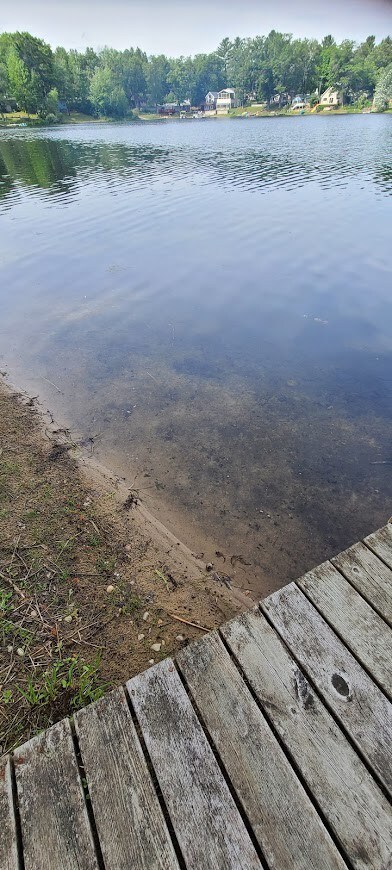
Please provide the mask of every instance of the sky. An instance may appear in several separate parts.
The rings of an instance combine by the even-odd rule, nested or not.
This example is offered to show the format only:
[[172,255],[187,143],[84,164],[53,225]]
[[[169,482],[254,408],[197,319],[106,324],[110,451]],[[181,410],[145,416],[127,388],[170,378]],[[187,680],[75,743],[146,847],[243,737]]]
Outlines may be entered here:
[[169,56],[177,56],[213,51],[224,36],[253,36],[267,33],[272,29],[303,36],[320,38],[330,32],[339,41],[345,37],[360,41],[370,34],[374,34],[378,40],[392,33],[392,0],[0,0],[0,31],[25,30],[44,39],[54,47],[59,44],[69,48],[84,49],[87,45],[97,49],[107,45],[120,49],[138,45],[149,54],[163,53]]

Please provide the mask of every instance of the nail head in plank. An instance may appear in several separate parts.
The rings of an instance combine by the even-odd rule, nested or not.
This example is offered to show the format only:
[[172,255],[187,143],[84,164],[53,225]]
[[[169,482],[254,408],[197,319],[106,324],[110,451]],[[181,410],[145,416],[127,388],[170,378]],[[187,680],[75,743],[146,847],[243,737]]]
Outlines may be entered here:
[[120,688],[106,695],[95,703],[79,711],[75,716],[75,725],[84,766],[102,853],[106,867],[124,870],[134,866],[138,870],[171,870],[179,867],[163,815],[127,703],[124,690]]
[[11,761],[9,757],[6,756],[0,759],[0,866],[1,870],[18,870],[19,866],[15,817],[13,801],[12,786]]
[[381,559],[392,569],[392,523],[389,522],[387,525],[365,538],[364,543]]
[[50,867],[65,870],[97,870],[98,866],[75,754],[69,720],[63,720],[17,749],[14,756],[25,866],[28,870],[46,870]]
[[220,870],[259,869],[261,865],[243,822],[172,660],[167,659],[127,682],[127,686],[160,787],[185,861],[189,867],[205,870],[218,866]]
[[390,703],[297,586],[293,582],[263,601],[261,607],[324,699],[389,792],[392,793],[391,747],[392,743],[392,708]]
[[359,757],[321,701],[317,696],[276,632],[259,611],[253,611],[231,621],[220,630],[270,721],[274,726],[296,766],[350,861],[350,865],[360,870],[388,867],[392,848],[392,822],[389,804]]
[[309,572],[295,582],[312,602],[350,650],[367,669],[387,694],[391,697],[392,691],[392,674],[391,670],[392,656],[392,631],[387,624],[337,570],[331,563],[327,562]]
[[362,543],[358,543],[336,556],[331,561],[367,600],[380,615],[391,625],[392,621],[392,570],[388,567]]
[[309,870],[324,870],[346,866],[313,805],[219,637],[214,633],[188,646],[177,655],[176,661],[188,685],[200,713],[251,824],[253,831],[271,869],[284,870]]

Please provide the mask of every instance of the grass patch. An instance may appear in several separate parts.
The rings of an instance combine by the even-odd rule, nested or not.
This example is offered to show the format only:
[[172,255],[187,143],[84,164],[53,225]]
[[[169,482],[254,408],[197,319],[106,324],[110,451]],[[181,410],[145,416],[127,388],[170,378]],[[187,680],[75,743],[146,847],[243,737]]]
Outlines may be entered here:
[[[10,393],[0,385],[0,756],[80,707],[97,699],[105,690],[123,683],[134,674],[144,670],[156,656],[152,646],[161,645],[160,656],[171,654],[178,646],[179,624],[170,617],[171,611],[194,616],[202,625],[209,624],[204,609],[206,579],[202,576],[196,591],[167,560],[167,550],[138,528],[134,493],[130,504],[112,491],[98,493],[95,481],[90,486],[72,455],[72,441],[63,444],[43,436],[40,420],[31,404]],[[215,584],[212,597],[207,599],[207,606],[215,608],[222,622],[221,599],[217,600]],[[189,628],[180,626],[187,639],[199,633]]]

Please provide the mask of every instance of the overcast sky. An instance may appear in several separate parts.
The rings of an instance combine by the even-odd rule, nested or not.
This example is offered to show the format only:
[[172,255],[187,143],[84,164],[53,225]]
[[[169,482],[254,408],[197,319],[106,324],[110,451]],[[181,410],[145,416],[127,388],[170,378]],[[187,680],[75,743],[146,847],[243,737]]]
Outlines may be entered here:
[[358,41],[373,33],[378,40],[392,33],[392,0],[234,0],[157,0],[0,0],[0,31],[26,30],[45,39],[54,47],[59,44],[69,48],[84,49],[87,45],[96,48],[108,45],[121,49],[138,45],[149,54],[162,53],[172,56],[210,51],[216,48],[223,37],[250,36],[267,33],[272,29],[292,33],[296,36],[321,37],[330,32],[339,40],[348,37]]

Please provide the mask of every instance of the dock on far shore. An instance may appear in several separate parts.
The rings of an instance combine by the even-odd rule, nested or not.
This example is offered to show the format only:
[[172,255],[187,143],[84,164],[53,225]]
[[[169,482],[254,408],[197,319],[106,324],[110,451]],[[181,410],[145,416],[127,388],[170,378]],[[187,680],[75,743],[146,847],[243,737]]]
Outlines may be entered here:
[[0,870],[173,870],[251,870],[262,867],[277,870],[326,870],[343,867],[377,870],[392,868],[392,676],[392,523],[261,601],[259,605],[182,649],[175,659],[166,658],[92,704],[35,737],[0,761]]

